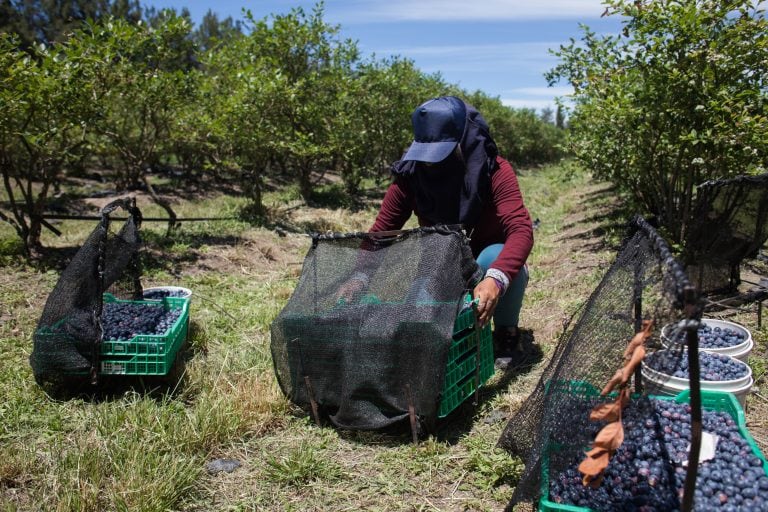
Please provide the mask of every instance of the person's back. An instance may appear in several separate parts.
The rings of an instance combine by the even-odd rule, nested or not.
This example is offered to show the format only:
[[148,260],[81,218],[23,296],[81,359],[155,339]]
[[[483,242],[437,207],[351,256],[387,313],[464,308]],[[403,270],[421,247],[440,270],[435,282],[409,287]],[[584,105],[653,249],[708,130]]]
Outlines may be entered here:
[[494,338],[498,357],[510,357],[519,340],[518,321],[528,274],[525,263],[533,245],[533,229],[513,168],[498,152],[485,121],[477,110],[457,97],[447,96],[430,100],[416,108],[412,115],[414,141],[401,160],[393,164],[392,171],[395,178],[386,193],[371,232],[401,229],[413,212],[417,215],[420,225],[462,224],[468,231],[473,252],[485,276],[472,291],[479,303],[478,310],[482,324],[494,319]]

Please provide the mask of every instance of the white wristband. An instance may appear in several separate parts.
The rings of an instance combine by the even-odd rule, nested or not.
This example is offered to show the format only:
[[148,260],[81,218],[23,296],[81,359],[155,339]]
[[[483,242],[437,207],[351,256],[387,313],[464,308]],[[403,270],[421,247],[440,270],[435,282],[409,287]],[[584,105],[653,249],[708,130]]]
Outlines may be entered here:
[[505,273],[497,269],[493,268],[489,268],[485,273],[485,277],[490,277],[494,279],[502,285],[500,294],[504,295],[509,285],[509,280]]
[[363,286],[367,286],[369,282],[369,278],[368,275],[363,272],[358,271],[354,273],[350,279],[351,280],[356,280],[360,281],[365,285]]

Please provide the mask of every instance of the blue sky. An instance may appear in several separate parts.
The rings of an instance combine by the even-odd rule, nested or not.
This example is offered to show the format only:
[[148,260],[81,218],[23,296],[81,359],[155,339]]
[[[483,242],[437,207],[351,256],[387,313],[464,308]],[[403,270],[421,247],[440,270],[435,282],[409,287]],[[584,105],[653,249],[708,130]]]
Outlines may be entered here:
[[[538,109],[554,105],[554,97],[570,94],[570,87],[565,83],[551,89],[542,75],[558,61],[547,51],[582,35],[578,23],[582,23],[599,33],[617,33],[622,25],[616,17],[600,18],[605,8],[599,0],[328,0],[324,3],[326,22],[341,25],[341,36],[356,40],[363,54],[381,57],[399,55],[409,58],[424,72],[440,72],[444,79],[471,91],[478,89],[500,98],[505,105]],[[145,0],[144,4],[158,8],[171,7],[180,10],[185,6],[197,23],[210,8],[221,18],[243,19],[242,8],[248,8],[258,20],[273,13],[286,13],[293,7],[302,7],[308,11],[315,5],[315,1],[245,0],[219,0],[215,2],[196,0]]]

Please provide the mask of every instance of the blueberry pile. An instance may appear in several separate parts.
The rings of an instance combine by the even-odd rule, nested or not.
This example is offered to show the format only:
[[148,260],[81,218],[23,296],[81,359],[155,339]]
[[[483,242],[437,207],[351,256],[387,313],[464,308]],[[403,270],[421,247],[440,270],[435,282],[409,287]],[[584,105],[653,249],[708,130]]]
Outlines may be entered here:
[[[705,349],[722,349],[732,347],[744,343],[747,339],[747,335],[745,332],[727,327],[712,327],[704,322],[701,325],[698,329],[699,347]],[[685,343],[686,339],[686,332],[680,332],[675,339],[675,343]]]
[[[725,381],[734,380],[744,377],[748,374],[748,366],[744,363],[731,357],[717,353],[701,352],[699,354],[701,380],[708,381]],[[689,376],[688,370],[689,366],[688,353],[671,352],[662,350],[646,356],[644,363],[650,368],[659,372],[686,380]]]
[[104,304],[101,319],[103,330],[103,339],[107,341],[130,340],[137,335],[164,335],[181,315],[181,309],[174,309],[166,310],[160,305],[115,302]]
[[590,411],[595,406],[606,401],[600,396],[582,396],[575,394],[553,393],[549,409],[545,411],[545,417],[543,421],[547,423],[557,422],[563,418],[568,418],[570,425],[578,425],[578,428],[556,429],[549,434],[552,443],[560,443],[569,444],[582,441],[586,444],[590,443],[605,424],[589,420]]
[[[577,470],[581,456],[573,460],[565,470],[551,476],[549,484],[549,501],[579,506],[598,511],[675,511],[680,509],[684,483],[687,469],[681,463],[686,460],[691,436],[690,406],[669,400],[643,399],[632,401],[624,413],[625,440],[613,456],[604,474],[604,481],[596,488],[582,485],[582,475]],[[700,512],[719,511],[768,511],[768,480],[760,459],[754,454],[731,417],[725,412],[703,411],[703,430],[719,437],[714,458],[700,463],[694,494],[695,510]]]
[[183,290],[163,289],[155,289],[153,290],[145,290],[143,293],[143,298],[150,300],[161,300],[167,297],[185,297],[187,293]]

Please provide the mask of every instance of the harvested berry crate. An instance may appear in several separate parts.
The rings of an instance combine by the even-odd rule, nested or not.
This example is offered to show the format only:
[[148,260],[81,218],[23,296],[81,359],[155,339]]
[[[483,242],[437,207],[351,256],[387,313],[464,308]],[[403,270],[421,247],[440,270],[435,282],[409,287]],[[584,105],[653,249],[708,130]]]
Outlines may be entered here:
[[454,332],[453,341],[449,349],[444,381],[438,413],[438,417],[444,418],[470,396],[494,374],[494,358],[490,324],[480,329],[475,328],[475,315],[472,307],[466,307],[458,314],[454,324]]
[[[594,488],[582,485],[577,459],[552,474],[550,462],[559,451],[553,443],[543,455],[541,497],[538,509],[545,512],[554,511],[585,512],[596,510],[679,510],[686,470],[684,465],[690,440],[690,395],[688,389],[675,397],[651,397],[646,401],[637,396],[627,407],[624,416],[625,440],[612,457],[601,484]],[[702,391],[703,430],[718,436],[714,458],[700,462],[694,499],[696,510],[768,510],[768,464],[747,429],[743,410],[733,394],[717,391]],[[581,394],[585,404],[593,397],[599,403],[598,391],[584,382],[561,389]]]
[[[175,360],[178,350],[186,339],[189,320],[189,298],[167,297],[160,301],[154,300],[134,301],[120,300],[109,294],[105,294],[102,321],[104,328],[104,338],[101,344],[100,374],[109,375],[166,375],[171,368]],[[151,330],[154,334],[144,334]],[[138,334],[132,331],[143,332]]]

